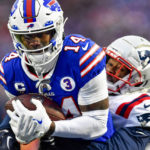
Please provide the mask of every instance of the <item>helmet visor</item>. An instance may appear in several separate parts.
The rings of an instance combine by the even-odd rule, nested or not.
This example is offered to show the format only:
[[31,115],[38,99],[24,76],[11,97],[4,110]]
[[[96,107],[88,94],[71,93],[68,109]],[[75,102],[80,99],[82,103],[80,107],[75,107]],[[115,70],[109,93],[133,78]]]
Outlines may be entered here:
[[28,50],[27,52],[31,52],[32,53],[37,52],[35,53],[40,52],[40,49],[42,49],[49,45],[50,44],[52,39],[53,39],[55,32],[55,30],[51,30],[49,31],[44,32],[29,34],[14,34],[15,38],[21,45],[23,49]]
[[106,65],[106,69],[108,73],[108,80],[114,83],[118,81],[120,78],[124,78],[128,73],[129,75],[130,70],[123,65],[119,62],[116,60],[112,58],[109,58],[109,59]]
[[106,50],[107,57],[106,72],[107,70],[108,81],[113,82],[111,83],[115,83],[120,80],[124,82],[125,83],[129,84],[130,86],[134,86],[141,83],[141,75],[140,71],[136,69],[136,68],[123,58],[121,56],[114,52],[110,50]]

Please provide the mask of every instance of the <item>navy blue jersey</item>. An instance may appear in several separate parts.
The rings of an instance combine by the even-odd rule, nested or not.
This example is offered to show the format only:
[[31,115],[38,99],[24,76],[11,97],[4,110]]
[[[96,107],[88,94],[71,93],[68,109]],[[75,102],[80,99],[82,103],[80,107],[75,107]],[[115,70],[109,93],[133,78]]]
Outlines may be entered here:
[[[27,66],[22,62],[19,56],[15,50],[5,56],[1,62],[0,73],[0,82],[7,91],[15,96],[23,94],[32,93],[38,93],[42,90],[45,95],[52,98],[62,109],[67,118],[71,118],[76,117],[81,115],[81,113],[78,104],[78,97],[79,89],[83,87],[86,83],[97,75],[101,73],[101,72],[105,67],[105,63],[106,59],[105,57],[105,53],[102,48],[100,48],[97,44],[90,40],[80,35],[70,35],[66,37],[65,36],[63,48],[60,54],[54,71],[51,77],[48,74],[44,76],[44,81],[39,81],[38,77],[34,74],[29,71]],[[108,132],[103,136],[97,140],[105,141],[106,139],[110,138],[113,133],[113,127],[111,117],[109,113],[108,120]],[[51,88],[47,88],[47,84],[49,87]]]

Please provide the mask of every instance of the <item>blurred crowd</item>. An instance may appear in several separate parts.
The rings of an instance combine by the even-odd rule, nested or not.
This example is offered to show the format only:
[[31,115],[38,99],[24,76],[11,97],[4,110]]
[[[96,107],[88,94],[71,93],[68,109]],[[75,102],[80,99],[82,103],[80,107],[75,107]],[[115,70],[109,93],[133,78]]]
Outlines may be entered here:
[[[141,1],[143,0],[58,0],[61,5],[64,12],[64,16],[69,18],[66,23],[65,28],[65,34],[67,35],[71,33],[75,33],[85,35],[83,36],[89,37],[93,40],[97,42],[101,46],[106,46],[110,43],[117,38],[122,36],[131,34],[138,35],[142,36],[150,40],[150,34],[149,30],[150,24],[150,2],[147,0]],[[0,58],[1,60],[6,53],[14,49],[9,32],[7,28],[7,23],[11,7],[15,0],[0,0]],[[3,107],[6,100],[4,93],[0,86],[0,107]]]

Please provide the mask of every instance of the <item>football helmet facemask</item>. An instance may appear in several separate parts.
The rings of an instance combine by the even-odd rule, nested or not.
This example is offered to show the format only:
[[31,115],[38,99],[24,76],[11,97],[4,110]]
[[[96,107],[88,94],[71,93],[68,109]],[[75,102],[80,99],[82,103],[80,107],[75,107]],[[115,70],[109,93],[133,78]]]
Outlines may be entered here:
[[[109,91],[110,95],[111,93],[116,94],[120,94],[132,92],[144,89],[145,88],[149,88],[150,86],[150,77],[148,72],[150,72],[150,42],[143,38],[139,36],[129,35],[131,36],[125,36],[118,39],[111,43],[106,49],[107,61],[106,67],[108,84]],[[116,67],[114,63],[116,63],[118,67]],[[120,75],[124,73],[124,75]]]
[[59,4],[56,0],[46,0],[48,1],[40,0],[16,0],[12,8],[8,23],[8,28],[12,37],[13,43],[22,61],[31,66],[35,69],[36,73],[42,73],[42,74],[47,72],[51,70],[50,66],[54,66],[55,63],[58,57],[57,57],[61,50],[63,45],[64,23],[63,12]]

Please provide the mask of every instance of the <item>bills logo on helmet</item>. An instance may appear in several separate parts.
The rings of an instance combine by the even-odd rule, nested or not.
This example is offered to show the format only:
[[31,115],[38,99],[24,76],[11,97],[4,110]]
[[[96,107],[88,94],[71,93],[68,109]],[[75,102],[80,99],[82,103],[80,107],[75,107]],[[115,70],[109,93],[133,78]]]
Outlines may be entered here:
[[150,50],[146,50],[144,51],[138,51],[140,59],[141,59],[142,65],[144,69],[150,62]]
[[19,0],[16,0],[16,1],[12,7],[11,12],[11,17],[13,15],[17,8],[17,7]]
[[27,26],[27,29],[34,27],[34,24],[31,24]]
[[50,26],[54,24],[53,21],[47,21],[45,24],[46,28],[48,26]]
[[140,122],[142,126],[146,126],[149,121],[150,123],[150,113],[146,113],[144,114],[143,114],[139,116],[137,116],[138,121]]
[[55,0],[44,0],[43,6],[44,4],[45,7],[49,7],[51,10],[52,11],[62,11],[60,6],[58,2]]

